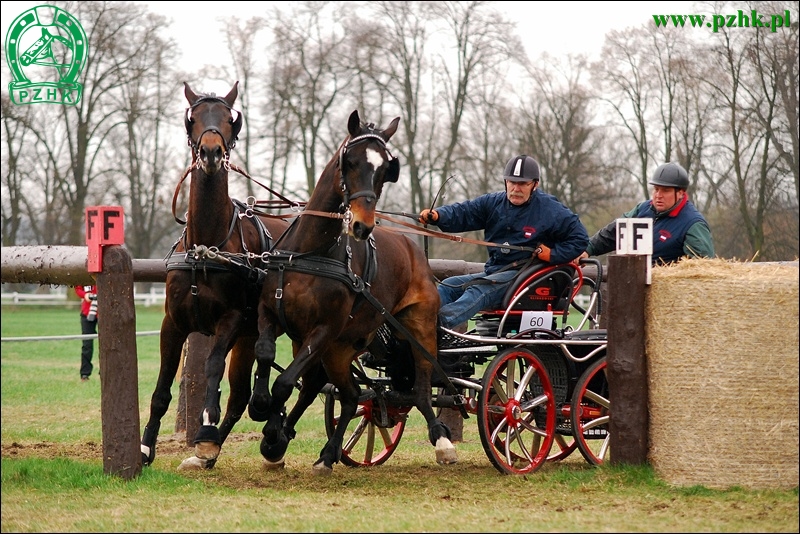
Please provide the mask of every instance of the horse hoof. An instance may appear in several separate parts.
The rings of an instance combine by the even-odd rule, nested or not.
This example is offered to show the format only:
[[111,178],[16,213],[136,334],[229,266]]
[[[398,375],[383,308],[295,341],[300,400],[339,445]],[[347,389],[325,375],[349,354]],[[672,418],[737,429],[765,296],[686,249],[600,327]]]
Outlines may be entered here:
[[251,419],[256,422],[262,422],[267,421],[269,413],[269,409],[268,405],[267,408],[262,410],[255,407],[252,402],[248,404],[248,414]]
[[140,447],[142,458],[142,462],[143,466],[147,466],[151,465],[154,460],[155,454],[155,448],[151,449],[149,446],[141,445]]
[[313,465],[312,470],[312,474],[316,476],[331,476],[333,469],[332,467],[327,467],[322,460],[321,460]]
[[455,464],[458,461],[457,456],[456,449],[448,439],[443,437],[438,440],[435,448],[436,456],[436,460],[438,464],[443,465]]
[[195,456],[186,459],[181,462],[177,469],[180,470],[199,470],[208,468],[208,460],[203,459]]
[[221,449],[219,445],[215,443],[211,442],[199,442],[195,444],[195,453],[196,457],[207,461],[211,460],[215,460],[218,456]]
[[272,443],[268,443],[266,437],[263,438],[260,445],[260,452],[262,457],[272,462],[276,462],[282,460],[288,447],[288,438],[281,432],[277,437],[276,441]]
[[276,461],[270,461],[266,459],[267,458],[262,459],[262,466],[265,471],[269,471],[280,470],[285,468],[285,462],[283,457]]

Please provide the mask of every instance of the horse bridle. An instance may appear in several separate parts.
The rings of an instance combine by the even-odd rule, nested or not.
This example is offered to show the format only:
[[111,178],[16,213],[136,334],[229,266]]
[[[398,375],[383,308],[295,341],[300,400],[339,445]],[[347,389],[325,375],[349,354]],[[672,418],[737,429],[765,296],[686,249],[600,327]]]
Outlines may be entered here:
[[[187,134],[188,144],[195,155],[198,151],[198,146],[200,141],[205,134],[209,132],[216,133],[222,139],[225,150],[225,158],[228,159],[230,152],[235,148],[242,125],[243,119],[242,113],[232,108],[226,101],[212,93],[212,95],[199,98],[196,102],[186,109],[185,114],[185,127]],[[226,139],[220,130],[215,126],[211,126],[205,129],[197,138],[197,140],[193,139],[191,131],[194,120],[191,116],[193,110],[201,104],[208,102],[214,102],[219,103],[226,107],[229,111],[236,111],[238,117],[234,120],[229,118],[229,121],[232,125],[232,135],[231,139]]]
[[345,141],[340,149],[338,163],[341,179],[341,188],[343,195],[343,207],[348,208],[351,200],[363,197],[377,201],[377,194],[372,190],[364,190],[356,192],[351,195],[345,180],[344,165],[344,157],[348,149],[361,142],[371,139],[377,140],[387,153],[390,161],[394,158],[387,146],[384,138],[377,134],[370,132]]

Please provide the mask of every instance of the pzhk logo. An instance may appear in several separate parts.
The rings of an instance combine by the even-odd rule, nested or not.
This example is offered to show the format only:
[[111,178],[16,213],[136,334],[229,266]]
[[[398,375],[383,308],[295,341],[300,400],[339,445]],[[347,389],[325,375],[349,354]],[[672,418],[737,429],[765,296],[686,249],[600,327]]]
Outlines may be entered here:
[[85,66],[88,54],[88,43],[84,29],[75,17],[58,7],[49,5],[41,5],[26,11],[17,17],[9,28],[6,39],[6,58],[14,79],[8,86],[13,104],[51,103],[69,105],[75,105],[80,101],[83,86],[77,81]]

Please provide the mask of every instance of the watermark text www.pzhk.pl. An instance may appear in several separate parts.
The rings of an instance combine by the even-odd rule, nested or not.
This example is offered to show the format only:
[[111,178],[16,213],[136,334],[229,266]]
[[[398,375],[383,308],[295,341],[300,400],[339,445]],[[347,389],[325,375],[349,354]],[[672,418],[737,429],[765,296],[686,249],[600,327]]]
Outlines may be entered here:
[[689,25],[693,27],[710,27],[715,34],[722,27],[744,28],[769,28],[773,32],[777,32],[779,28],[788,28],[790,24],[790,11],[786,10],[784,14],[762,15],[755,10],[751,10],[749,14],[739,9],[737,14],[726,15],[718,14],[708,16],[704,15],[652,15],[657,27],[666,27],[670,25],[677,27],[684,27]]

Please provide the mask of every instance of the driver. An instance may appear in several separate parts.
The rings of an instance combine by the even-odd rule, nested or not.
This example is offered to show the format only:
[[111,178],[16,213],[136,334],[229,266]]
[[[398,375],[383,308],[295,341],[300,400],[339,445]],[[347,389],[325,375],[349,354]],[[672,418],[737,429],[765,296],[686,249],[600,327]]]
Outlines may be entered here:
[[534,259],[556,264],[570,261],[587,247],[588,233],[578,217],[555,197],[539,190],[540,171],[538,162],[530,156],[520,155],[509,159],[502,176],[505,190],[486,194],[473,199],[436,208],[422,210],[419,217],[421,223],[434,223],[444,232],[459,232],[483,230],[486,241],[511,246],[488,246],[489,259],[485,264],[483,272],[454,276],[445,279],[438,286],[441,303],[439,314],[440,325],[451,329],[466,322],[481,310],[496,309],[502,305],[502,299],[507,288],[519,271]]
[[[688,172],[678,163],[671,162],[659,165],[649,182],[653,187],[651,200],[644,201],[620,217],[625,218],[653,218],[653,248],[652,265],[673,263],[682,257],[704,257],[713,258],[715,254],[712,236],[707,222],[689,199],[686,191],[689,185]],[[601,255],[616,250],[616,219],[593,235],[586,250],[578,258]]]

